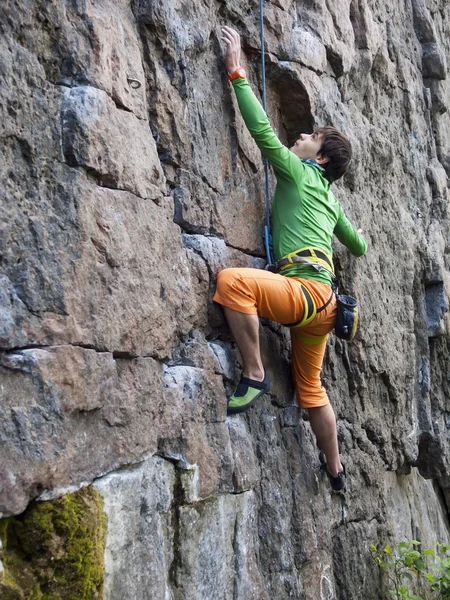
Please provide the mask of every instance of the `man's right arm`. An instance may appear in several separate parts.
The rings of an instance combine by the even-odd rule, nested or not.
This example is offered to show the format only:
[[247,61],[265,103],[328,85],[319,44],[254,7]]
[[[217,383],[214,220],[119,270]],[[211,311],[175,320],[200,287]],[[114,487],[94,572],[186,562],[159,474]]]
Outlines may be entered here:
[[362,256],[366,254],[368,246],[367,240],[356,230],[348,219],[347,219],[341,206],[339,206],[340,211],[339,214],[339,218],[334,229],[334,233],[342,244],[343,243],[350,251],[354,256]]
[[[236,94],[240,111],[248,129],[263,154],[271,164],[278,175],[283,174],[291,178],[292,166],[295,166],[297,177],[305,168],[301,160],[280,142],[273,130],[263,108],[253,92],[246,78],[238,77],[232,80]],[[240,69],[240,63],[241,42],[239,34],[232,28],[226,26],[222,27],[222,38],[226,45],[225,65],[230,76]]]
[[295,163],[295,168],[298,175],[304,167],[302,161],[297,157],[285,146],[280,141],[274,132],[271,126],[268,118],[262,106],[256,97],[247,80],[247,79],[238,78],[232,81],[241,114],[249,131],[263,154],[274,168],[276,172],[285,174],[290,176],[292,172],[292,163]]

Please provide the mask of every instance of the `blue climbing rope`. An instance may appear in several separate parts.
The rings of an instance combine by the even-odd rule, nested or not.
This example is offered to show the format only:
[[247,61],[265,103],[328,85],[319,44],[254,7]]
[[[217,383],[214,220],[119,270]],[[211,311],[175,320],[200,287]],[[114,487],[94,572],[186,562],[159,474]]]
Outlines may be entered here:
[[[269,172],[267,159],[264,159],[265,181],[265,198],[266,220],[264,228],[264,244],[266,252],[267,263],[272,264],[272,239],[270,231],[270,213],[269,190]],[[266,113],[266,94],[265,71],[265,44],[264,39],[263,6],[263,0],[260,0],[259,4],[260,12],[260,29],[262,76],[262,97],[264,110]]]

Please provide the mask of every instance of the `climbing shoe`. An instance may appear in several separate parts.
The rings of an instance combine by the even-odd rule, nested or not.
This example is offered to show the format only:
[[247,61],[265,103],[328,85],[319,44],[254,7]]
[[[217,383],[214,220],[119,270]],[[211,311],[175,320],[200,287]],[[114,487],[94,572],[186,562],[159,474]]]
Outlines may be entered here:
[[341,491],[345,490],[346,482],[346,472],[345,465],[342,463],[343,471],[339,472],[337,476],[335,477],[330,474],[327,468],[327,461],[325,453],[322,451],[320,451],[319,458],[321,465],[322,470],[326,472],[331,486],[334,491]]
[[246,411],[255,403],[258,398],[271,389],[271,381],[267,373],[266,373],[263,381],[259,382],[246,377],[242,377],[235,391],[228,401],[227,411],[227,415],[240,413]]

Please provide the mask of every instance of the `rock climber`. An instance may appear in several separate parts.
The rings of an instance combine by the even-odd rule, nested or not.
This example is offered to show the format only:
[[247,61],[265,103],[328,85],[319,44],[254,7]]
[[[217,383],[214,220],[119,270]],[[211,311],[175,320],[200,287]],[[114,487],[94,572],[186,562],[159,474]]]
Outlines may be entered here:
[[[328,334],[335,327],[336,299],[332,289],[332,238],[333,234],[356,256],[365,255],[368,243],[347,219],[341,206],[330,189],[330,184],[344,175],[351,158],[351,146],[347,137],[333,127],[321,127],[310,133],[303,133],[289,150],[276,136],[262,107],[250,87],[240,63],[240,36],[231,27],[223,27],[222,38],[226,46],[225,66],[235,91],[241,114],[248,129],[263,154],[273,167],[277,180],[272,209],[273,248],[276,272],[245,268],[227,268],[219,273],[214,300],[222,305],[228,323],[241,355],[243,363],[242,378],[228,402],[227,414],[241,413],[251,407],[259,397],[270,390],[271,382],[262,364],[259,342],[259,315],[291,327],[291,357],[293,377],[299,406],[308,410],[310,422],[319,446],[326,457],[325,468],[333,490],[344,490],[346,473],[340,460],[335,415],[320,379],[320,375]],[[314,314],[314,318],[305,320],[305,314]]]

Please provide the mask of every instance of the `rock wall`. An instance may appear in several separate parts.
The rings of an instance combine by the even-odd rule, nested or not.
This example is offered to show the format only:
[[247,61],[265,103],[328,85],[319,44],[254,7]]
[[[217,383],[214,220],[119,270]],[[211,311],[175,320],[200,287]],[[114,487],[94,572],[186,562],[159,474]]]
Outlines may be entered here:
[[332,123],[350,135],[355,155],[352,168],[334,190],[352,221],[363,229],[371,247],[366,258],[355,260],[336,241],[335,256],[344,289],[358,296],[363,316],[357,340],[348,345],[331,336],[322,376],[337,414],[341,449],[350,477],[347,493],[333,496],[320,473],[316,447],[306,415],[296,408],[290,376],[288,334],[281,326],[263,321],[261,332],[264,361],[275,383],[273,392],[247,414],[226,419],[226,397],[238,375],[239,360],[219,307],[211,303],[217,272],[225,266],[263,267],[262,227],[264,219],[263,174],[260,155],[244,126],[224,70],[219,26],[229,24],[241,32],[244,48],[243,62],[255,90],[260,84],[259,3],[236,0],[35,0],[10,0],[0,5],[0,108],[2,217],[0,225],[0,517],[0,580],[4,597],[31,598],[8,568],[18,543],[5,535],[11,514],[25,522],[35,499],[51,501],[94,481],[107,517],[103,580],[83,596],[119,600],[285,600],[377,600],[383,588],[368,546],[415,537],[428,544],[449,539],[450,475],[450,365],[449,272],[450,85],[446,70],[450,54],[450,5],[444,0],[381,2],[377,0],[276,0],[264,3],[265,17],[268,114],[286,144],[301,131]]

